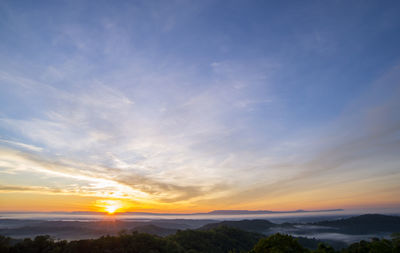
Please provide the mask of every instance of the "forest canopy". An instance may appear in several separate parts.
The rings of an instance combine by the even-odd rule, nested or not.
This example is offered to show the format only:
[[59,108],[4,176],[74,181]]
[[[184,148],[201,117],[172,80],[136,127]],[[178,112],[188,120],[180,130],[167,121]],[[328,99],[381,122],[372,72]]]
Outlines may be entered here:
[[347,247],[337,250],[324,243],[320,243],[316,248],[308,248],[301,244],[298,238],[279,233],[266,237],[261,234],[243,231],[239,229],[223,226],[205,231],[197,230],[187,230],[179,231],[173,235],[165,237],[161,237],[144,233],[122,231],[118,236],[103,236],[97,239],[79,240],[72,241],[56,240],[47,235],[37,236],[33,240],[28,238],[21,240],[14,239],[0,235],[0,253],[182,253],[186,252],[193,253],[231,253],[235,252],[262,253],[266,252],[281,253],[291,252],[296,253],[333,253],[337,252],[344,253],[372,252],[387,253],[400,252],[400,233],[394,234],[391,239],[384,239],[374,238],[369,241],[362,241],[352,244]]

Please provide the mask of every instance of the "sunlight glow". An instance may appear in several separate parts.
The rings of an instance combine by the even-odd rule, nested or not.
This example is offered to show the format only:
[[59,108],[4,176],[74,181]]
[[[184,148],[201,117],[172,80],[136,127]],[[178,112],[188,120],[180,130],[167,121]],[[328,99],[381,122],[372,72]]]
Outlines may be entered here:
[[103,211],[108,213],[109,214],[114,214],[115,212],[123,207],[123,205],[120,201],[114,200],[98,200],[96,204],[96,206],[100,208],[100,211]]
[[118,206],[111,205],[105,208],[105,210],[109,213],[107,214],[111,214],[115,213],[115,212],[118,208]]

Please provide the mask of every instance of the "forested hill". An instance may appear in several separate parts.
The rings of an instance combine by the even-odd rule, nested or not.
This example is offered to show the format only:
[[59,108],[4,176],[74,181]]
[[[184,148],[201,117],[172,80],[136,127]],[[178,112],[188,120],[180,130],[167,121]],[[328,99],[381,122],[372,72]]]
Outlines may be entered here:
[[240,229],[247,231],[256,232],[263,232],[273,227],[276,227],[277,225],[267,220],[263,220],[259,219],[260,220],[251,220],[231,221],[225,221],[214,223],[207,224],[200,228],[200,230],[208,230],[214,228],[220,227],[221,226],[225,226],[232,227]]
[[247,214],[245,215],[252,214],[270,214],[289,213],[310,213],[329,212],[336,212],[343,211],[343,209],[336,209],[316,210],[304,210],[298,209],[300,210],[285,211],[281,211],[261,210],[216,210],[206,213],[198,213],[201,214],[206,214],[225,215],[234,215]]
[[345,219],[336,220],[330,221],[324,221],[313,223],[313,225],[323,226],[335,228],[342,233],[353,234],[365,234],[387,232],[400,232],[400,216],[392,216],[377,214],[367,214],[365,215],[357,216]]
[[325,233],[330,232],[346,234],[356,234],[361,235],[372,234],[389,233],[400,232],[400,216],[392,216],[377,214],[367,214],[344,219],[301,224],[290,223],[278,224],[273,223],[267,220],[251,220],[229,221],[225,221],[207,224],[200,228],[200,230],[205,230],[219,227],[220,226],[226,226],[241,229],[247,231],[268,234],[278,231],[282,231],[291,232],[297,234],[303,234],[315,232],[316,233]]
[[207,231],[191,230],[179,231],[173,235],[165,237],[160,237],[153,235],[135,232],[131,233],[121,233],[117,236],[104,236],[97,239],[93,239],[72,241],[56,241],[48,236],[38,236],[34,239],[16,240],[6,237],[0,235],[0,252],[3,253],[231,253],[235,252],[252,253],[284,253],[288,252],[299,253],[358,253],[362,252],[369,253],[387,253],[400,252],[400,237],[397,235],[390,240],[384,239],[374,239],[353,244],[338,251],[326,244],[320,244],[313,249],[307,249],[300,243],[298,239],[288,235],[276,234],[266,237],[260,234],[252,233],[239,230],[234,228],[224,227],[221,227]]
[[146,233],[154,235],[163,236],[174,234],[178,231],[178,229],[174,229],[161,227],[151,224],[147,224],[147,225],[138,226],[132,229],[132,231],[136,231],[142,233]]

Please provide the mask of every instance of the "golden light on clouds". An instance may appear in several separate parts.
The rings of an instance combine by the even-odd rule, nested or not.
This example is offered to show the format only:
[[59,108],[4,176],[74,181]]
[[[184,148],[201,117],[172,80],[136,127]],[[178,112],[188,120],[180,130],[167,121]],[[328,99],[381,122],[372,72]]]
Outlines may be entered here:
[[[367,19],[368,11],[355,12],[345,18],[338,5],[336,14],[342,23],[337,24],[313,14],[316,6],[303,7],[304,15],[317,18],[318,28],[311,22],[298,22],[298,16],[283,15],[284,21],[271,22],[267,15],[257,15],[257,27],[251,17],[243,16],[238,27],[235,22],[223,22],[223,26],[211,5],[199,3],[189,9],[178,1],[165,11],[165,4],[137,5],[117,4],[110,13],[107,4],[96,4],[97,10],[89,14],[81,10],[91,9],[91,5],[79,2],[61,9],[62,19],[57,10],[44,4],[32,11],[32,6],[1,0],[1,24],[12,29],[0,29],[0,38],[10,38],[6,42],[0,41],[0,180],[0,211],[91,211],[109,213],[132,212],[205,212],[218,209],[281,210],[338,208],[373,206],[389,207],[400,204],[400,113],[400,53],[395,41],[399,41],[400,16],[390,11],[384,15],[371,15],[377,25],[366,31],[357,27]],[[246,7],[246,14],[257,13],[261,6],[234,4],[229,9]],[[341,38],[348,34],[359,50],[354,50],[353,43],[343,47]],[[228,19],[237,20],[236,9],[226,13]],[[172,20],[166,29],[159,26],[162,20]],[[296,22],[296,33],[285,26]],[[275,10],[284,14],[288,11],[280,6]],[[199,9],[203,14],[204,20],[197,20]],[[259,33],[263,27],[268,27],[270,33]],[[182,50],[182,42],[194,50]],[[87,19],[105,22],[78,22]],[[41,29],[36,29],[39,23],[47,24]],[[247,38],[251,38],[252,48],[247,44]],[[338,29],[316,29],[324,26]],[[189,11],[181,15],[179,8]],[[380,51],[379,43],[386,47]]]

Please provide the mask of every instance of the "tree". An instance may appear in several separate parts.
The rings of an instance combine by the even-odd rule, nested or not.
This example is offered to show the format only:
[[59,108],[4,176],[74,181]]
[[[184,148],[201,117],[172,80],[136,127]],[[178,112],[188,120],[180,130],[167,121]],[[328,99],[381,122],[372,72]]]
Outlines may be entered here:
[[0,235],[0,252],[3,253],[8,253],[10,249],[10,239],[11,238]]
[[261,239],[254,247],[251,253],[305,253],[309,252],[309,251],[300,245],[296,239],[291,236],[277,233],[266,238]]
[[320,243],[318,246],[318,248],[314,251],[312,252],[317,253],[335,253],[335,251],[333,247],[324,243]]

